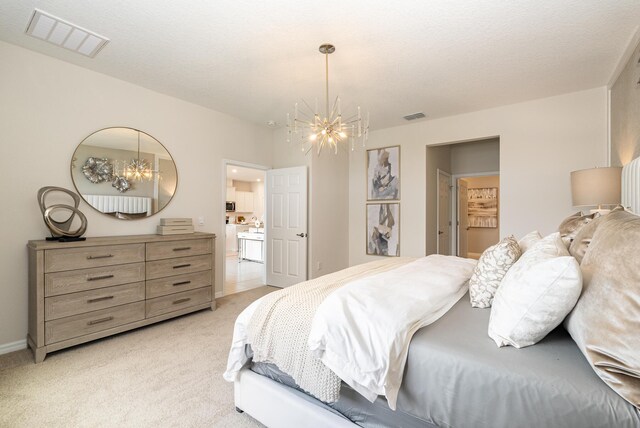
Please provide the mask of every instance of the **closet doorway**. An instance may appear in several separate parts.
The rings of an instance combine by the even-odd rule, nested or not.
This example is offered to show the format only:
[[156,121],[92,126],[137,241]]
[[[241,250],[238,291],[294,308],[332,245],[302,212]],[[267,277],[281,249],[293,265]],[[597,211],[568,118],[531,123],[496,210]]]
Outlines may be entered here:
[[225,246],[224,283],[223,294],[227,295],[249,290],[266,284],[266,267],[265,260],[266,254],[265,225],[265,181],[267,167],[232,161],[224,161],[224,170],[225,228]]
[[461,257],[478,258],[485,249],[499,241],[499,219],[500,169],[499,165],[500,153],[500,137],[491,137],[475,140],[426,146],[426,254],[456,255]]

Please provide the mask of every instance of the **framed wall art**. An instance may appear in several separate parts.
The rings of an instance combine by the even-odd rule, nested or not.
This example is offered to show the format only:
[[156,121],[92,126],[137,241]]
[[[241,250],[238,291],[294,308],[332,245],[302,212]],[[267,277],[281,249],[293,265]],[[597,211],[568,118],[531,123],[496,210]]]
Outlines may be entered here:
[[367,201],[390,200],[400,200],[400,146],[385,147],[367,150]]
[[470,188],[468,191],[468,226],[474,228],[498,228],[498,188]]
[[376,203],[366,205],[366,213],[367,251],[367,255],[396,256],[400,255],[400,203]]

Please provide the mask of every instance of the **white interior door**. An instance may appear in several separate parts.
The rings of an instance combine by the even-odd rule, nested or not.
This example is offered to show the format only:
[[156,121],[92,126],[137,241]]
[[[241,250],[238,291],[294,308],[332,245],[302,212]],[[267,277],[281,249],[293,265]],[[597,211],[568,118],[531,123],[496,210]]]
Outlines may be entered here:
[[438,236],[437,243],[437,254],[451,255],[451,175],[443,171],[439,170],[438,171],[437,223],[437,232]]
[[294,167],[294,168],[276,169],[267,171],[266,188],[267,212],[266,231],[267,258],[266,256],[267,284],[279,287],[286,287],[307,280],[307,167]]
[[458,257],[468,257],[468,232],[469,228],[468,221],[468,185],[465,180],[459,179],[457,184],[458,192],[458,198],[457,205],[458,209],[457,220],[458,230],[457,228],[458,244]]

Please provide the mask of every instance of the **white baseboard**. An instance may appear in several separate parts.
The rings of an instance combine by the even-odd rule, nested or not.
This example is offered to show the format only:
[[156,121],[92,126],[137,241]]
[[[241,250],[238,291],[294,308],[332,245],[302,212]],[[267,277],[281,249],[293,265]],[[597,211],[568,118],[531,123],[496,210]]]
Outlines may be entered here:
[[0,344],[0,355],[5,354],[16,351],[22,350],[27,348],[27,343],[26,339],[22,340],[21,340],[4,344]]
[[223,297],[223,292],[219,291],[218,291],[216,292],[215,293],[215,298],[217,299]]

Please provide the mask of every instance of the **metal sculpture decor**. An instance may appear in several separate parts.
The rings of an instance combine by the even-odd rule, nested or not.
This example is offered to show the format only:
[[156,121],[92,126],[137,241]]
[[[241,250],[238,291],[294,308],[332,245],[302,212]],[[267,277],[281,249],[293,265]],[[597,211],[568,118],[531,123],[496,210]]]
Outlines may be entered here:
[[108,158],[89,157],[82,167],[82,171],[85,177],[91,182],[95,184],[108,181],[112,181],[114,177],[114,166],[110,163]]
[[112,183],[112,187],[113,187],[121,193],[125,193],[127,191],[131,188],[131,185],[127,178],[120,176],[115,176]]
[[[80,197],[75,193],[67,189],[53,186],[47,186],[39,189],[37,195],[39,206],[43,216],[44,221],[51,233],[51,237],[45,238],[48,240],[55,240],[63,242],[85,240],[82,236],[86,231],[87,227],[87,219],[83,213],[78,209],[80,202]],[[55,204],[48,206],[45,205],[46,196],[53,192],[59,192],[64,193],[71,197],[74,201],[74,206],[63,204]],[[66,211],[70,212],[69,217],[62,221],[57,221],[52,218],[52,214],[57,211]],[[77,215],[81,223],[75,230],[71,230],[73,222]]]
[[89,181],[95,184],[103,182],[111,182],[113,187],[121,193],[124,193],[131,189],[131,184],[127,177],[117,174],[115,165],[107,158],[100,158],[91,156],[87,158],[86,162],[81,168],[84,175]]

